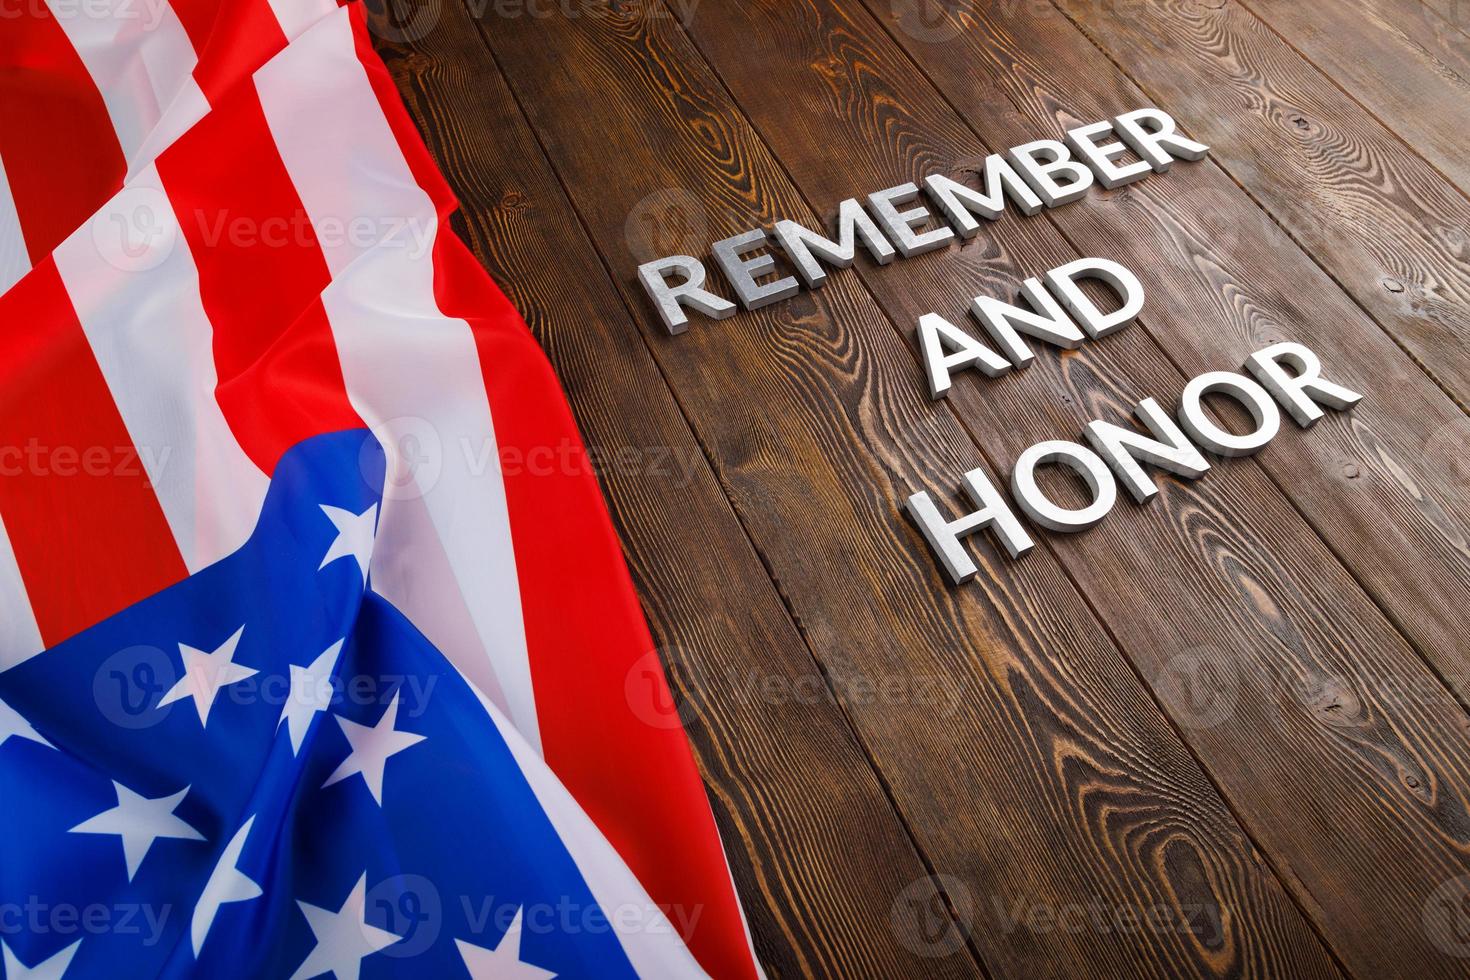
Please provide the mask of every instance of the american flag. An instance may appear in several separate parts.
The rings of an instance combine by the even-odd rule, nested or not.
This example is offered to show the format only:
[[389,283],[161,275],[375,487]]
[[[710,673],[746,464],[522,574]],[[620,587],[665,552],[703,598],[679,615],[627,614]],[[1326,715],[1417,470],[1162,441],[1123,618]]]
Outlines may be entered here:
[[631,688],[669,694],[594,476],[586,466],[507,466],[537,450],[582,447],[552,370],[520,319],[446,222],[455,204],[371,46],[361,5],[317,0],[22,0],[0,16],[0,890],[0,951],[6,980],[96,976],[407,977],[760,976],[727,864],[682,727],[639,711]]

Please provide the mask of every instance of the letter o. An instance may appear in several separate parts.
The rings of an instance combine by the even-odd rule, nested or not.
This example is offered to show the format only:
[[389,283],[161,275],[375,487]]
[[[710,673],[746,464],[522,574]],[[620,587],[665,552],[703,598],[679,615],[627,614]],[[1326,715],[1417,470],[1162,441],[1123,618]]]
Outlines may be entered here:
[[[1117,485],[1113,474],[1098,455],[1085,447],[1069,441],[1056,440],[1039,443],[1028,448],[1017,461],[1011,479],[1012,490],[1022,511],[1038,525],[1054,531],[1070,533],[1086,529],[1096,524],[1111,511],[1117,500]],[[1048,499],[1036,483],[1035,471],[1038,466],[1053,462],[1062,464],[1077,473],[1087,485],[1093,499],[1087,507],[1075,510],[1061,507]]]
[[[1216,371],[1202,374],[1190,381],[1183,392],[1179,414],[1180,425],[1196,443],[1221,456],[1232,457],[1248,456],[1260,450],[1277,435],[1280,425],[1280,412],[1271,395],[1260,385],[1245,376],[1232,372]],[[1249,433],[1237,435],[1216,424],[1203,409],[1203,398],[1210,393],[1226,395],[1241,404],[1251,415],[1256,429]]]

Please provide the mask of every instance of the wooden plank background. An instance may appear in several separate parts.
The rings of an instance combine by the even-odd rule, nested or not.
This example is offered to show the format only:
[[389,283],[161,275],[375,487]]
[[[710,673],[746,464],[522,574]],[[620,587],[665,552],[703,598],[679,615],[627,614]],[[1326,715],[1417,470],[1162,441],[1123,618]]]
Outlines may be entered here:
[[[372,16],[379,50],[463,205],[456,226],[526,318],[557,368],[591,449],[620,534],[679,703],[634,705],[653,724],[687,725],[765,966],[770,976],[1463,976],[1470,972],[1470,288],[1470,37],[1465,0],[564,0],[396,0]],[[1010,214],[968,243],[882,267],[863,261],[818,292],[667,337],[634,279],[638,263],[788,217],[816,228],[842,199],[937,172],[963,179],[988,153],[1147,104],[1162,106],[1213,148],[1208,159],[1031,219]],[[1196,484],[1168,480],[1149,507],[1122,504],[1094,531],[1038,537],[1038,550],[1017,563],[980,544],[977,580],[951,589],[897,503],[919,488],[953,500],[958,473],[978,465],[1001,474],[1030,443],[1076,436],[1089,418],[1123,419],[1143,396],[1170,404],[1195,373],[1238,367],[1249,352],[1283,338],[1305,342],[1366,401],[1306,432],[1289,425],[1261,456],[1221,463]],[[912,326],[924,311],[962,319],[969,295],[1011,296],[1021,280],[1082,254],[1120,260],[1143,277],[1150,302],[1134,327],[995,381],[961,380],[948,402],[931,403],[918,382]]]

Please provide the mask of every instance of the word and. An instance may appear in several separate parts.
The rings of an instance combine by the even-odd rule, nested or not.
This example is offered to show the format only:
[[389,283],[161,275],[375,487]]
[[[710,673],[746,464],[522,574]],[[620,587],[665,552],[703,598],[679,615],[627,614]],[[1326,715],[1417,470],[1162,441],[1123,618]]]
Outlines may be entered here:
[[[1047,272],[1043,281],[1030,277],[1023,282],[1020,290],[1030,309],[982,295],[971,300],[970,312],[999,350],[993,349],[956,324],[933,312],[921,317],[918,324],[919,349],[931,398],[947,397],[955,373],[973,368],[992,378],[1029,365],[1035,358],[1023,335],[1065,350],[1077,349],[1087,340],[1107,336],[1131,322],[1142,309],[1146,298],[1142,283],[1129,269],[1111,260],[1091,257],[1079,259]],[[1094,279],[1109,288],[1121,301],[1119,308],[1108,313],[1100,309],[1080,286],[1081,280]]]
[[[1136,181],[1151,172],[1166,172],[1175,159],[1200,160],[1209,148],[1180,134],[1171,116],[1155,108],[1145,108],[1067,131],[1064,141],[1041,139],[987,157],[976,173],[978,188],[939,174],[925,176],[922,190],[911,181],[867,195],[866,204],[850,197],[838,206],[833,239],[791,220],[779,220],[771,230],[756,228],[712,244],[711,254],[742,308],[750,311],[796,295],[802,288],[819,289],[829,277],[826,267],[842,269],[853,265],[860,245],[878,265],[943,248],[956,238],[972,239],[982,227],[977,219],[998,220],[1010,204],[1028,215],[1080,200],[1095,183],[1111,189]],[[688,309],[716,320],[736,313],[737,304],[705,288],[707,273],[704,263],[689,255],[673,255],[639,265],[638,276],[666,329],[673,335],[688,330]],[[770,246],[780,249],[795,275],[783,274]],[[936,221],[929,207],[919,202],[921,193],[944,220]],[[1130,150],[1137,159],[1123,160]]]

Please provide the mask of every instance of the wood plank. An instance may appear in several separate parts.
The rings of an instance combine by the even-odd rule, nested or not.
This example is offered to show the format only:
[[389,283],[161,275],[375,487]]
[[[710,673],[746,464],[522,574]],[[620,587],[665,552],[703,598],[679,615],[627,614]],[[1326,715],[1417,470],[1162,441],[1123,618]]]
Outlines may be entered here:
[[[1109,193],[1094,192],[1095,203],[1052,211],[1054,221],[1079,248],[1119,260],[1145,275],[1150,295],[1148,320],[1170,358],[1189,375],[1241,362],[1248,353],[1278,339],[1296,339],[1318,351],[1330,371],[1369,395],[1349,416],[1326,419],[1288,453],[1264,453],[1258,461],[1462,700],[1470,699],[1470,538],[1470,464],[1461,448],[1470,441],[1470,422],[1411,365],[1354,302],[1260,210],[1242,206],[1247,197],[1222,169],[1207,164],[1185,167]],[[891,17],[892,35],[919,62],[952,103],[983,122],[993,143],[1005,146],[1102,118],[1150,99],[1053,8],[955,3],[951,21],[932,29],[940,43],[912,37]],[[1213,156],[1232,153],[1233,138],[1215,142]],[[1162,104],[1192,125],[1195,119],[1166,99]],[[886,15],[880,0],[868,0],[875,14]],[[1009,102],[1010,112],[992,108],[999,98]]]
[[1440,15],[1448,25],[1464,33],[1470,34],[1470,3],[1465,0],[1420,0],[1424,5]]
[[[1301,901],[1318,912],[1318,926],[1352,968],[1378,972],[1412,963],[1422,974],[1458,972],[1459,965],[1428,941],[1418,923],[1423,899],[1459,861],[1456,819],[1418,821],[1410,815],[1423,810],[1395,767],[1378,765],[1387,743],[1345,745],[1338,726],[1285,678],[1298,678],[1313,692],[1329,679],[1363,692],[1397,735],[1390,752],[1402,761],[1435,757],[1463,800],[1470,782],[1470,756],[1462,743],[1466,714],[1257,465],[1224,460],[1206,479],[1187,487],[1176,484],[1147,508],[1122,507],[1093,532],[1052,541],[1061,561],[1145,677],[1162,679],[1160,699],[1274,865],[1284,868]],[[687,29],[808,200],[833,204],[856,189],[880,188],[935,172],[956,174],[999,147],[983,145],[871,17],[831,0],[750,0],[700,10]],[[978,441],[1008,463],[1035,441],[1073,437],[1095,416],[1124,421],[1138,400],[1152,394],[1169,402],[1185,380],[1148,335],[1137,328],[1061,357],[1041,352],[1032,368],[997,381],[969,377],[949,398]],[[1021,279],[1075,258],[1078,253],[1045,218],[1008,216],[964,248],[860,270],[872,293],[908,334],[920,315],[935,310],[958,322],[975,292],[1012,297]],[[1198,705],[1174,697],[1170,672],[1183,649],[1239,672],[1231,725],[1198,725]],[[1379,688],[1384,677],[1411,678],[1424,703],[1402,704]],[[1288,432],[1268,453],[1289,455],[1317,433]],[[1342,826],[1331,834],[1309,815],[1331,812]],[[995,128],[985,111],[970,114],[980,134]],[[1146,308],[1144,326],[1168,338],[1170,324],[1153,324]],[[1259,214],[1243,194],[1235,207]]]
[[908,976],[919,970],[945,977],[976,977],[980,971],[964,951],[937,962],[908,947],[890,924],[893,896],[929,874],[715,480],[701,451],[526,125],[462,11],[446,4],[437,27],[409,45],[380,39],[403,35],[380,29],[378,48],[463,206],[455,226],[525,317],[557,369],[590,450],[609,463],[598,472],[679,705],[643,704],[651,724],[667,724],[674,710],[685,723],[708,787],[761,960],[772,976],[833,974],[847,969],[875,976]]
[[[638,2],[595,17],[493,20],[483,29],[629,301],[748,528],[851,713],[936,870],[957,877],[974,901],[974,940],[993,969],[1005,975],[1112,976],[1272,972],[1331,974],[1335,970],[1096,619],[1048,552],[1015,564],[985,551],[980,581],[965,591],[945,587],[920,536],[899,516],[895,503],[916,487],[951,493],[953,477],[982,458],[949,413],[929,406],[916,389],[913,358],[872,299],[850,276],[813,295],[670,339],[654,328],[632,275],[637,259],[624,231],[647,195],[677,196],[705,242],[780,216],[813,220],[799,196],[664,10]],[[1178,932],[1035,928],[1011,919],[1017,909],[1101,906],[1105,914],[1145,906],[1218,905],[1227,893],[1232,910],[1222,943]],[[950,677],[965,695],[948,717],[920,704],[873,704],[860,687],[871,678],[906,683],[928,676]]]
[[[1243,4],[1413,149],[1464,192],[1470,190],[1470,161],[1466,154],[1465,134],[1470,132],[1470,39],[1417,0],[1318,0],[1310,5],[1281,0],[1250,0]],[[1461,237],[1465,255],[1470,256],[1470,234]]]
[[1125,16],[1115,16],[1084,0],[1060,0],[1060,4],[1153,98],[1172,107],[1197,136],[1214,147],[1214,156],[1406,350],[1415,356],[1464,409],[1470,406],[1470,264],[1463,235],[1470,222],[1470,202],[1344,93],[1333,86],[1247,10],[1236,4],[1131,4]]

